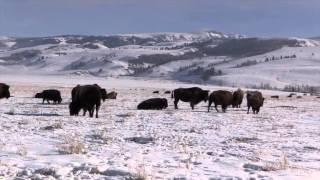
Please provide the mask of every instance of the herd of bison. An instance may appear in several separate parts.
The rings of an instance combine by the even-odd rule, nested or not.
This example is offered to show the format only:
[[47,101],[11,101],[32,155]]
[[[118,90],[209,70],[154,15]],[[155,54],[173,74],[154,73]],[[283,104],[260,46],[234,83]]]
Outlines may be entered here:
[[[180,100],[184,102],[189,102],[192,109],[196,105],[202,101],[207,102],[208,100],[208,113],[210,109],[213,102],[216,109],[219,113],[217,106],[221,106],[223,112],[226,112],[227,107],[231,106],[238,109],[242,103],[243,99],[245,93],[240,89],[232,93],[231,91],[221,90],[213,91],[210,95],[208,90],[204,90],[198,87],[193,87],[191,88],[179,88],[172,91],[165,91],[165,94],[171,94],[172,99],[174,99],[174,103],[175,109],[178,109],[178,103]],[[107,93],[106,89],[102,88],[96,84],[91,85],[78,85],[71,90],[71,97],[72,101],[69,105],[70,116],[78,116],[80,111],[83,110],[83,115],[85,116],[88,110],[90,118],[94,116],[94,111],[96,112],[95,117],[98,118],[98,113],[101,105],[101,101],[105,101],[107,99],[116,99],[117,93],[115,92]],[[246,91],[247,100],[248,114],[251,107],[254,114],[259,113],[260,109],[263,105],[264,99],[261,92],[257,91]],[[137,109],[150,110],[160,110],[168,107],[168,102],[166,98],[150,98],[138,104]],[[44,104],[46,102],[50,104],[50,100],[55,104],[60,104],[62,100],[60,91],[55,89],[49,89],[36,94],[34,97],[42,99]],[[0,82],[0,99],[11,97],[9,90],[10,86]],[[155,91],[152,93],[159,93],[159,91]]]
[[[246,93],[240,89],[233,92],[222,90],[213,91],[210,95],[208,90],[204,90],[198,87],[193,87],[189,88],[179,88],[172,91],[165,91],[164,94],[171,94],[171,98],[174,99],[174,105],[175,109],[178,109],[178,103],[180,100],[184,102],[189,102],[192,109],[196,105],[202,101],[207,102],[208,100],[208,113],[213,102],[215,109],[219,112],[218,108],[219,104],[222,108],[222,111],[225,112],[229,105],[235,108],[240,108],[245,94],[246,94],[248,113],[249,113],[251,107],[254,114],[259,113],[260,109],[263,105],[265,99],[260,91],[247,91]],[[98,113],[101,105],[101,101],[105,101],[107,99],[116,99],[117,93],[113,91],[109,93],[103,88],[96,84],[91,85],[78,85],[71,90],[71,97],[72,101],[69,105],[70,116],[78,116],[80,111],[83,110],[84,117],[89,110],[89,116],[94,117],[94,111],[96,111],[95,117],[98,118]],[[150,98],[138,104],[137,109],[146,110],[160,110],[168,107],[168,102],[166,98]],[[60,104],[62,100],[60,91],[55,89],[49,89],[36,94],[34,97],[42,99],[44,104],[46,102],[50,104],[50,100],[55,104]],[[10,86],[0,82],[0,99],[12,97],[9,90]],[[154,91],[153,94],[159,94],[159,91]],[[279,96],[271,96],[271,98],[279,98]],[[292,97],[293,93],[292,93],[287,97]]]

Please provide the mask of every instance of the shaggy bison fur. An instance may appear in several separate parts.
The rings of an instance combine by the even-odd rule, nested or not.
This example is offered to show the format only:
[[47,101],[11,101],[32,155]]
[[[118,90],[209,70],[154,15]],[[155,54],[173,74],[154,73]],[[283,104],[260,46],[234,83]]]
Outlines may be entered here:
[[232,107],[235,108],[240,108],[243,100],[244,94],[244,92],[240,89],[239,89],[233,93],[233,98]]
[[260,110],[260,107],[262,107],[264,102],[264,99],[266,98],[263,98],[262,93],[258,91],[248,91],[247,94],[247,105],[248,109],[247,113],[249,114],[249,111],[251,107],[252,109],[254,114],[258,114]]
[[210,94],[209,98],[208,109],[208,113],[210,110],[211,105],[213,102],[215,106],[215,110],[216,109],[218,113],[219,111],[217,107],[219,105],[221,105],[223,113],[224,112],[226,112],[227,107],[233,103],[233,96],[231,92],[223,90],[217,90],[219,91],[215,91]]

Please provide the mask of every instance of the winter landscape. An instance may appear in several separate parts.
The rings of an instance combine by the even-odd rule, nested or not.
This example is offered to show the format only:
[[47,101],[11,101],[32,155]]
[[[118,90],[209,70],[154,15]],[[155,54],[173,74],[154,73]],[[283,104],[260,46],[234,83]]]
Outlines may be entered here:
[[[131,35],[130,38],[153,38],[141,45],[128,44],[110,48],[95,40],[81,44],[67,43],[68,37],[59,37],[24,39],[2,38],[1,63],[1,81],[10,85],[11,98],[1,100],[1,138],[0,175],[5,178],[32,179],[140,179],[313,179],[317,179],[320,170],[319,147],[319,115],[320,101],[315,94],[299,93],[291,98],[286,97],[291,93],[277,90],[261,90],[266,99],[260,114],[247,114],[246,100],[239,109],[228,108],[227,113],[207,112],[207,103],[199,103],[193,111],[187,103],[179,102],[180,109],[175,110],[170,94],[163,94],[167,90],[172,90],[176,88],[197,86],[212,91],[220,89],[233,91],[240,87],[246,90],[253,85],[282,88],[287,85],[319,85],[320,62],[318,41],[306,39],[266,40],[224,35],[211,32],[204,32],[196,34],[155,34]],[[136,60],[143,55],[168,54],[177,57],[198,52],[200,48],[182,46],[178,48],[179,44],[224,41],[230,41],[224,38],[232,38],[232,41],[263,43],[269,46],[270,41],[280,41],[280,48],[266,52],[247,51],[248,56],[240,55],[209,56],[197,53],[197,57],[190,59],[176,59],[166,62],[167,58],[159,58],[159,62],[140,62]],[[71,89],[78,84],[94,84],[95,82],[109,91],[118,91],[118,99],[105,101],[102,105],[99,119],[78,116],[70,117],[68,106],[71,100]],[[61,90],[63,102],[59,105],[42,104],[42,100],[33,98],[36,93],[49,88]],[[141,101],[153,97],[163,97],[168,99],[169,107],[164,110],[136,110],[137,104]],[[221,74],[209,74],[205,80],[203,75],[209,68],[221,69]],[[94,45],[94,49],[82,47],[90,43]],[[271,95],[280,95],[279,99],[271,99]],[[156,44],[152,44],[158,37],[163,37]],[[136,61],[138,66],[130,65],[131,61]],[[284,44],[292,41],[293,47]],[[80,40],[86,37],[72,37]],[[126,36],[116,36],[124,40]],[[157,89],[160,94],[152,94]]]
[[[246,1],[192,0],[132,1],[74,0],[36,1],[0,0],[0,180],[101,180],[246,180],[271,180],[275,179],[294,180],[320,180],[320,37],[318,24],[320,3],[315,0],[302,1],[290,0]],[[88,116],[100,105],[100,110],[93,118]],[[235,107],[241,99],[240,107]],[[228,106],[225,113],[223,106]],[[218,110],[214,107],[219,103]],[[89,111],[84,117],[83,112]]]

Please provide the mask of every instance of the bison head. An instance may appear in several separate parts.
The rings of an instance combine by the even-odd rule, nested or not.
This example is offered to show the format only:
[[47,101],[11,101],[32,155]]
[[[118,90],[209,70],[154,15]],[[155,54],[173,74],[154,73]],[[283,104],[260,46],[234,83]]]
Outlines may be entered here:
[[61,96],[58,101],[59,104],[61,104],[62,100]]
[[164,107],[167,108],[168,107],[168,103],[167,99],[163,98],[164,103]]
[[43,94],[41,93],[36,93],[35,98],[43,98]]
[[0,99],[3,98],[7,98],[7,100],[10,96],[11,97],[9,89],[11,87],[5,84],[0,84],[1,85],[0,88]]
[[9,88],[5,91],[4,96],[7,100],[8,98],[11,97],[10,93]]
[[203,102],[207,102],[207,101],[209,97],[209,91],[207,90],[202,91],[202,95],[201,93],[202,99],[205,101]]
[[101,99],[102,97],[103,103],[107,98],[107,93],[106,89],[102,88],[100,89],[101,95]]
[[74,116],[79,114],[80,110],[80,109],[76,103],[72,102],[69,104],[69,111],[71,116]]

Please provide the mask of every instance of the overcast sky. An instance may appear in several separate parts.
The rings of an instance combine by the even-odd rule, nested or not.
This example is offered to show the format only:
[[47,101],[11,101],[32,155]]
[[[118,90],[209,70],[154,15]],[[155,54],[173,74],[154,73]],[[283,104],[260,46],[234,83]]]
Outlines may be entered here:
[[250,36],[263,36],[267,37],[292,36],[305,37],[320,36],[320,0],[0,0],[0,36],[39,36],[69,34],[104,35],[109,34],[131,33],[154,32],[190,32],[206,30],[215,30],[230,33],[237,33]]

